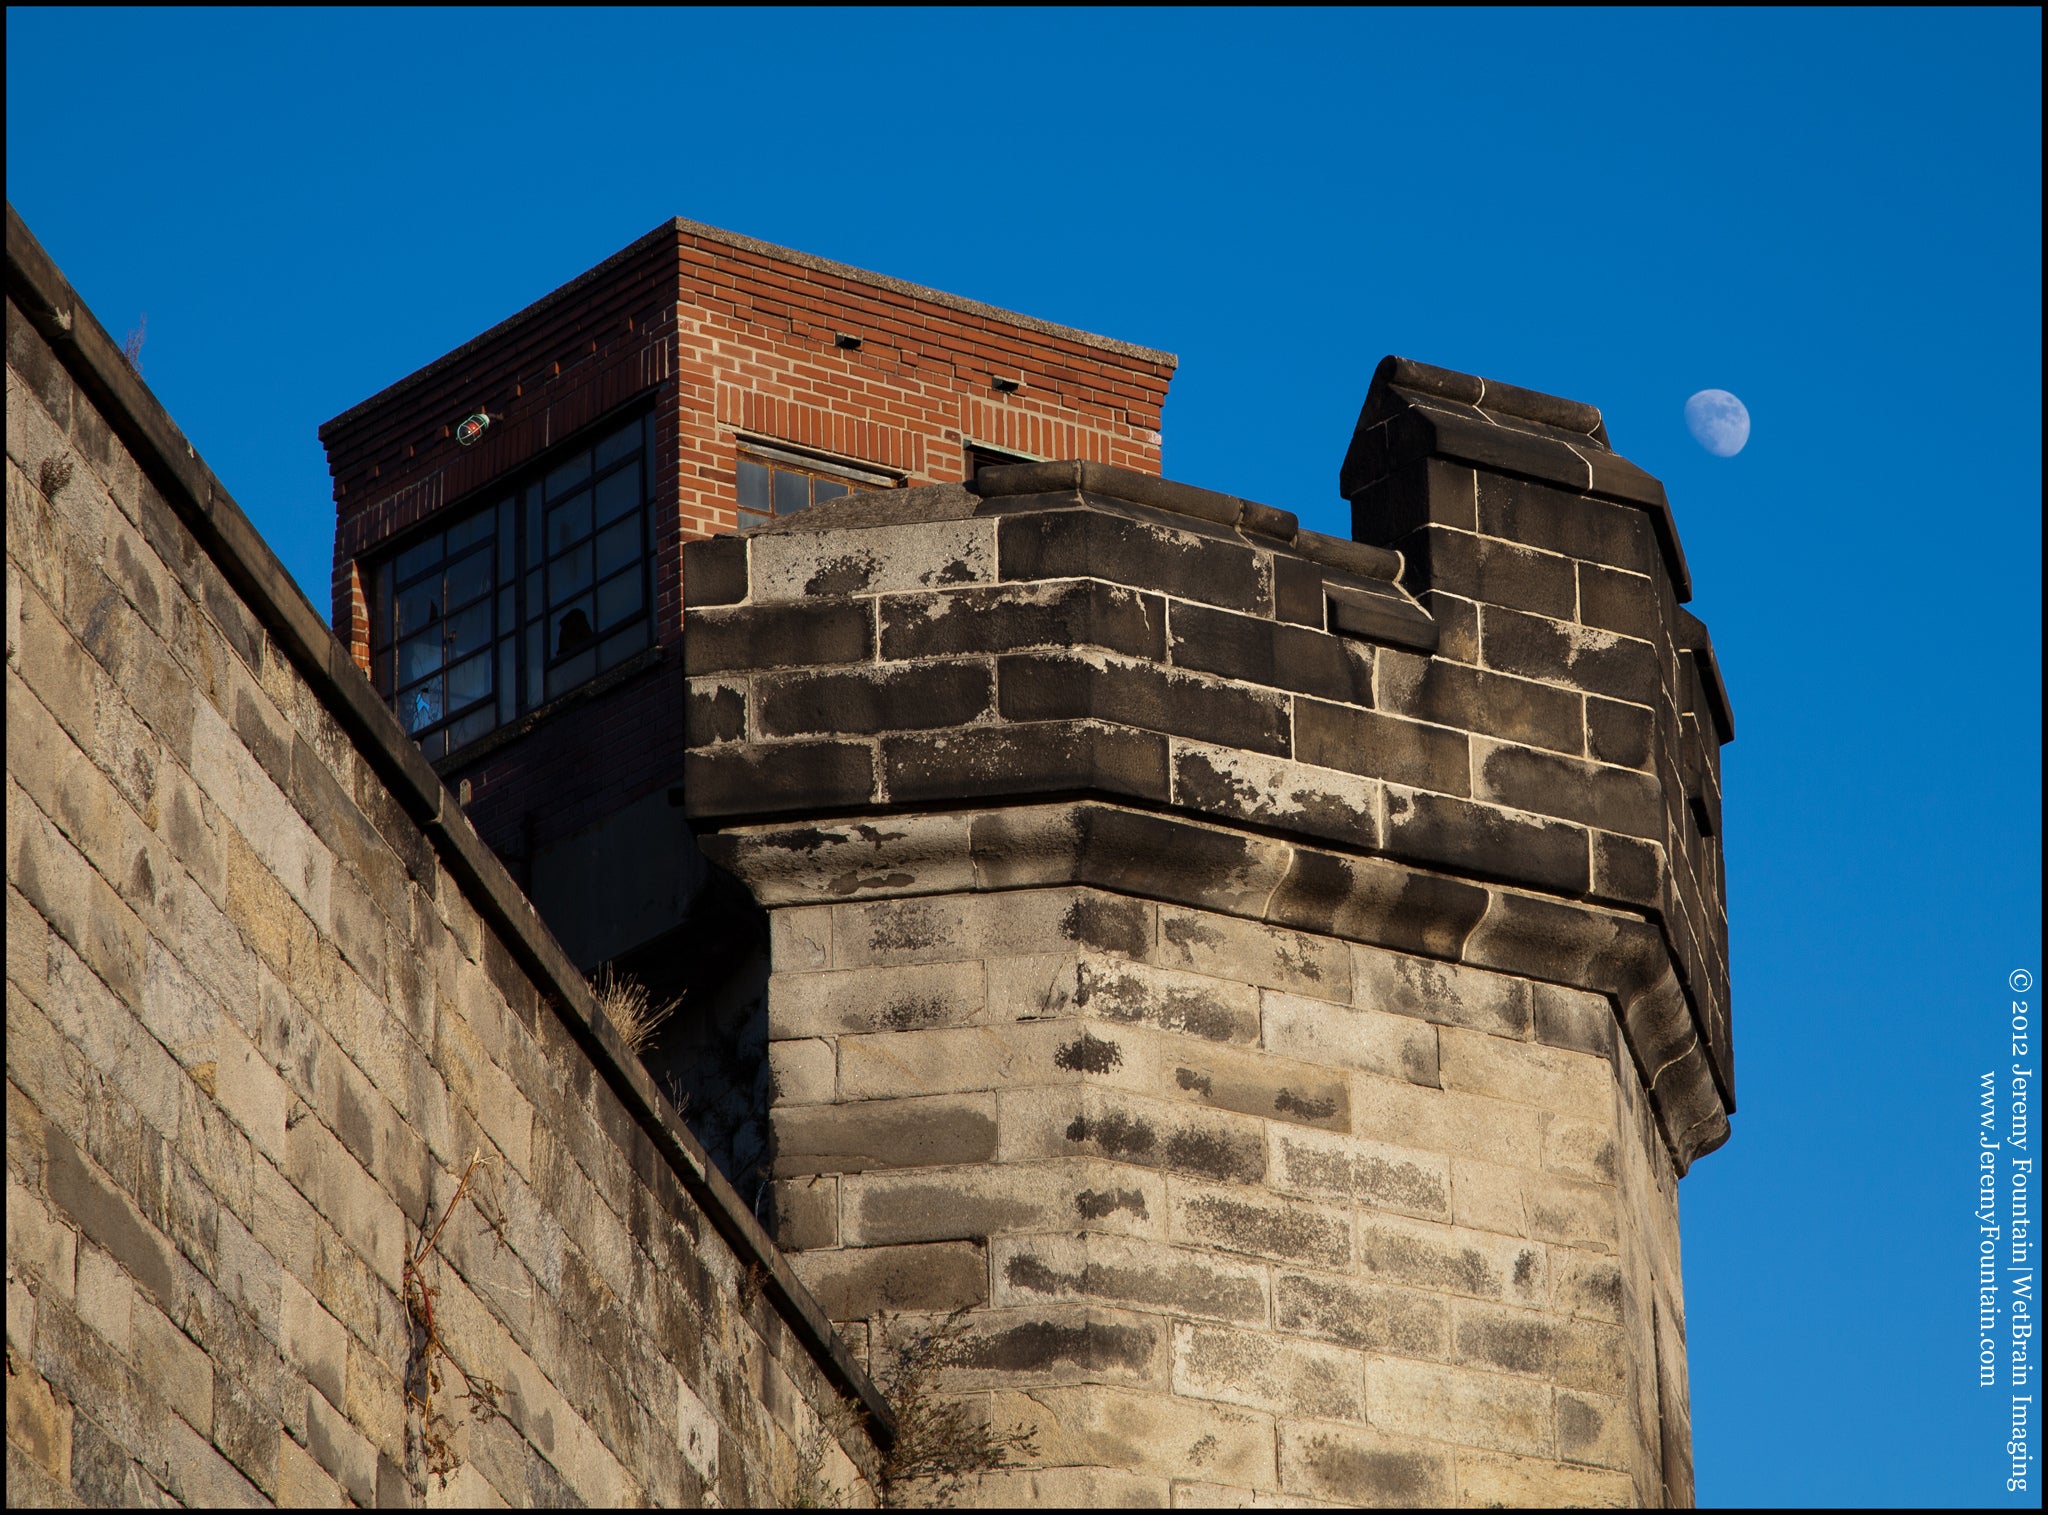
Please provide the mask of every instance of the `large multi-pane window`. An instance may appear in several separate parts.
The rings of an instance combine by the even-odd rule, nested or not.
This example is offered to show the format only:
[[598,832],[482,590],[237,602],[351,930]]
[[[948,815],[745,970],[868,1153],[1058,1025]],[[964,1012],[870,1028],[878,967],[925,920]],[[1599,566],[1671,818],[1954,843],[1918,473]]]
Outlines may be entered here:
[[371,578],[373,674],[377,687],[430,759],[439,759],[625,660],[650,645],[647,418],[642,417],[608,429],[569,452],[548,457],[543,470],[384,559]]
[[772,517],[792,514],[818,502],[845,495],[856,490],[893,487],[897,480],[880,475],[867,475],[851,469],[841,471],[824,464],[812,465],[795,458],[752,454],[742,451],[737,458],[737,523],[740,531],[764,525]]

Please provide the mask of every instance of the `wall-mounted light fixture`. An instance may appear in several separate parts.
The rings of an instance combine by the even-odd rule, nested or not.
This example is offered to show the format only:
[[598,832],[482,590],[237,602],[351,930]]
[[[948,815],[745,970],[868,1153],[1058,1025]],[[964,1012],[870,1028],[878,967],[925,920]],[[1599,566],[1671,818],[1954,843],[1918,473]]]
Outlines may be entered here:
[[463,447],[471,446],[481,439],[494,420],[500,419],[482,410],[468,416],[455,426],[455,440]]

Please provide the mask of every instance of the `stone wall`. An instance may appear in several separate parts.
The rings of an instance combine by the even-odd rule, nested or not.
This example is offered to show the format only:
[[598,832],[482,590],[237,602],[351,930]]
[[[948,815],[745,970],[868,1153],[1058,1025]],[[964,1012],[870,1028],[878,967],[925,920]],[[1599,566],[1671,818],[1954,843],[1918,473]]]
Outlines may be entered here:
[[[810,1496],[872,1503],[876,1445],[842,1410],[850,1396],[887,1432],[886,1410],[819,1310],[591,1001],[588,989],[323,624],[9,208],[7,240],[7,1499],[13,1503],[360,1504],[777,1503]],[[446,1357],[431,1397],[459,1466],[443,1486],[422,1451],[423,1296],[409,1285],[414,1259]]]
[[[957,1312],[943,1383],[1000,1426],[1030,1426],[1036,1455],[970,1492],[988,1503],[1333,1501],[1348,1504],[1663,1504],[1692,1498],[1676,1184],[1688,1165],[1728,1136],[1723,935],[1666,920],[1691,853],[1670,851],[1669,823],[1688,814],[1706,707],[1670,693],[1688,652],[1644,512],[1563,490],[1530,529],[1628,509],[1584,554],[1626,553],[1639,631],[1489,642],[1493,602],[1547,583],[1551,619],[1580,612],[1578,559],[1498,538],[1467,625],[1400,552],[1304,533],[1283,510],[1073,461],[985,471],[974,485],[857,496],[690,552],[685,651],[691,682],[685,800],[707,851],[770,912],[769,1048],[776,1235],[820,1302],[876,1363]],[[1497,481],[1468,465],[1465,497],[1492,498]],[[1608,477],[1642,479],[1599,444]]]

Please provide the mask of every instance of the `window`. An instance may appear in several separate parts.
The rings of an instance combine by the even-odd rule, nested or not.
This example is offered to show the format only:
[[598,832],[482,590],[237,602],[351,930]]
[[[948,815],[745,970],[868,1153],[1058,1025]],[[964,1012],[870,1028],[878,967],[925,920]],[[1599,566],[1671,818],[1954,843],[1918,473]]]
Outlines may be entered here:
[[897,479],[852,468],[840,468],[763,448],[739,453],[737,464],[738,529],[742,531],[765,525],[771,517],[788,515],[814,504],[859,490],[895,487]]
[[372,572],[371,615],[374,682],[429,759],[439,759],[625,660],[650,645],[647,420],[643,416],[548,458],[537,472],[450,524],[409,542]]

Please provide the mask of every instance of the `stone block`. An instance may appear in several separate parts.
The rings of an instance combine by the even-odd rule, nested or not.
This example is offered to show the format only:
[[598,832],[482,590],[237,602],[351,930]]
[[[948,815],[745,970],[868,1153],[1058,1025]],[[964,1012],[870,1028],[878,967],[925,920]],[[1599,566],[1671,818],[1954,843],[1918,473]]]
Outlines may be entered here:
[[1271,1053],[1329,1067],[1348,1068],[1431,1087],[1438,1085],[1437,1031],[1433,1025],[1407,1016],[1376,1010],[1356,1010],[1324,1001],[1267,990],[1261,997],[1261,1043]]
[[1353,944],[1354,1002],[1362,1009],[1415,1018],[1445,1026],[1465,1027],[1519,1040],[1528,1037],[1533,1020],[1529,986],[1522,980],[1456,964]]
[[1536,1040],[1546,1045],[1612,1060],[1616,1044],[1615,1015],[1607,996],[1539,982],[1530,985],[1534,1008],[1534,1032]]
[[832,910],[824,907],[776,909],[770,915],[770,949],[773,971],[778,974],[805,972],[832,966]]
[[1451,1456],[1442,1446],[1410,1441],[1369,1428],[1324,1422],[1292,1422],[1281,1425],[1279,1443],[1279,1476],[1282,1488],[1297,1497],[1355,1507],[1419,1508],[1455,1504]]
[[[1158,1478],[1184,1479],[1192,1471],[1247,1492],[1274,1488],[1274,1422],[1262,1413],[1152,1393],[1089,1386],[1035,1390],[1027,1394],[997,1392],[990,1406],[991,1422],[999,1427],[1020,1426],[1033,1431],[1038,1461],[1079,1471],[1091,1468],[1117,1469]],[[1186,1504],[1177,1485],[1176,1504]]]
[[129,1277],[111,1255],[88,1243],[78,1252],[76,1293],[73,1305],[79,1319],[122,1355],[131,1357],[132,1314],[136,1308],[135,1291]]
[[749,536],[751,598],[756,604],[814,600],[823,597],[901,593],[986,583],[995,579],[995,521],[970,518],[855,529],[762,532]]
[[1357,708],[1301,698],[1295,701],[1293,756],[1302,762],[1457,796],[1471,794],[1466,734]]
[[721,536],[684,544],[684,604],[690,608],[735,604],[748,597],[748,540],[740,537]]
[[39,1373],[20,1372],[10,1359],[6,1393],[6,1418],[8,1453],[7,1503],[11,1507],[29,1491],[17,1486],[14,1456],[17,1450],[59,1490],[65,1490],[72,1481],[72,1448],[73,1404],[59,1399]]
[[1266,1164],[1262,1130],[1257,1121],[1213,1111],[1196,1111],[1110,1089],[1085,1087],[1005,1093],[1001,1097],[1001,1158],[1007,1162],[1066,1156],[1096,1157],[1216,1181],[1258,1183],[1265,1175]]
[[1586,701],[1586,755],[1600,762],[1633,768],[1649,769],[1655,736],[1654,712],[1646,706],[1587,696]]
[[1390,784],[1386,789],[1385,847],[1389,854],[1410,861],[1505,879],[1570,894],[1585,893],[1590,881],[1587,832],[1579,826],[1537,815]]
[[886,1312],[949,1312],[989,1303],[989,1260],[985,1248],[978,1243],[957,1241],[918,1245],[853,1248],[801,1253],[791,1259],[794,1270],[832,1321],[860,1320]]
[[211,1436],[214,1393],[214,1368],[205,1351],[181,1331],[147,1299],[138,1299],[134,1304],[131,1327],[132,1354],[139,1374],[189,1426],[204,1436]]
[[1019,653],[997,659],[997,710],[1008,721],[1091,720],[1130,726],[1273,755],[1284,755],[1289,747],[1287,703],[1283,696],[1171,671],[1152,663],[1101,654]]
[[1412,1149],[1532,1168],[1541,1164],[1543,1113],[1532,1107],[1504,1104],[1491,1098],[1409,1084],[1363,1074],[1354,1076],[1353,1123],[1357,1135]]
[[1444,1361],[1450,1350],[1450,1312],[1446,1300],[1435,1294],[1363,1282],[1341,1274],[1276,1270],[1273,1282],[1273,1323],[1279,1330],[1318,1337],[1358,1349],[1420,1359]]
[[1660,839],[1666,834],[1662,790],[1652,775],[1478,738],[1474,745],[1475,798],[1539,814],[1552,815],[1630,836]]
[[880,601],[880,653],[887,660],[974,653],[1009,652],[1041,647],[1062,649],[1090,647],[1160,662],[1165,658],[1165,604],[1158,596],[1095,580],[1007,584],[996,588],[955,590],[936,594],[893,596]]
[[1269,1135],[1273,1151],[1272,1182],[1279,1190],[1348,1203],[1365,1209],[1390,1210],[1427,1219],[1450,1218],[1450,1160],[1437,1154],[1324,1132],[1275,1129]]
[[1528,1457],[1508,1456],[1461,1451],[1456,1455],[1457,1503],[1470,1507],[1531,1508],[1632,1508],[1638,1503],[1634,1486],[1626,1475]]
[[881,664],[840,671],[806,671],[758,675],[752,682],[752,718],[756,736],[768,738],[851,735],[967,725],[989,714],[994,692],[993,672],[987,663],[956,661],[909,664]]
[[1540,1307],[1548,1297],[1548,1260],[1544,1244],[1385,1215],[1360,1216],[1356,1242],[1358,1266],[1369,1279],[1457,1295]]
[[1351,968],[1343,943],[1211,912],[1162,905],[1159,910],[1159,965],[1222,978],[1232,978],[1298,994],[1343,1001],[1349,997]]
[[1166,1182],[1161,1174],[1119,1164],[1066,1161],[1036,1164],[1007,1164],[929,1173],[867,1173],[841,1178],[844,1239],[849,1246],[957,1239],[978,1239],[1029,1231],[1086,1229],[1154,1236],[1164,1228],[1167,1213]]
[[777,1103],[803,1104],[830,1101],[837,1096],[837,1059],[833,1042],[822,1039],[775,1041],[768,1046],[771,1077],[771,1099]]
[[830,601],[690,612],[684,646],[686,671],[691,677],[723,672],[861,662],[873,658],[875,651],[874,611],[871,601]]
[[1545,1168],[1564,1177],[1597,1184],[1614,1184],[1620,1176],[1614,1128],[1610,1123],[1575,1121],[1556,1117],[1549,1123],[1545,1138]]
[[1614,1257],[1561,1246],[1548,1247],[1552,1275],[1551,1306],[1558,1313],[1615,1323],[1624,1320],[1624,1286],[1620,1266]]
[[748,744],[693,750],[685,755],[684,778],[687,810],[692,817],[767,815],[793,811],[826,810],[865,804],[875,798],[875,754],[868,742],[795,742],[766,745]]
[[744,678],[707,677],[687,680],[684,715],[686,746],[699,747],[743,741],[749,736],[747,713],[749,681]]
[[[942,1347],[938,1385],[942,1392],[1047,1385],[1098,1384],[1164,1388],[1172,1371],[1173,1353],[1166,1320],[1156,1315],[1081,1306],[1044,1304],[1022,1309],[992,1308],[962,1316],[956,1334]],[[917,1326],[908,1318],[890,1321],[891,1339]]]
[[1504,1308],[1489,1303],[1461,1300],[1453,1303],[1454,1360],[1469,1366],[1537,1378],[1549,1383],[1612,1396],[1626,1392],[1629,1368],[1626,1340],[1618,1327],[1591,1321],[1562,1320],[1543,1312]]
[[1177,1323],[1173,1335],[1173,1386],[1176,1394],[1194,1398],[1218,1400],[1284,1415],[1362,1421],[1365,1414],[1365,1359],[1360,1353],[1343,1348],[1221,1326]]
[[1651,910],[1663,908],[1667,875],[1663,849],[1656,843],[1596,830],[1592,832],[1592,878],[1589,892],[1594,898]]
[[377,1484],[377,1456],[375,1448],[348,1420],[341,1410],[333,1407],[321,1396],[308,1397],[307,1449],[321,1468],[337,1482],[357,1505],[367,1506],[375,1503]]
[[1444,1091],[1479,1095],[1494,1100],[1533,1106],[1561,1115],[1601,1123],[1612,1123],[1614,1104],[1614,1074],[1603,1058],[1528,1042],[1516,1042],[1459,1027],[1445,1027],[1438,1035]]
[[1209,746],[1177,739],[1170,743],[1174,803],[1206,816],[1224,817],[1328,839],[1355,848],[1377,848],[1381,838],[1381,786],[1378,780],[1234,749]]
[[1000,1305],[1027,1306],[1054,1300],[1151,1309],[1249,1325],[1264,1325],[1268,1312],[1265,1268],[1229,1263],[1202,1252],[1167,1246],[1150,1240],[1084,1232],[997,1240],[988,1266],[994,1280],[994,1302]]
[[1481,653],[1485,666],[1496,671],[1563,685],[1591,694],[1642,705],[1655,704],[1663,683],[1655,645],[1610,631],[1491,606],[1480,607]]
[[1557,1397],[1558,1455],[1568,1462],[1588,1464],[1628,1472],[1636,1460],[1637,1431],[1624,1398],[1561,1390]]
[[840,1037],[838,1041],[839,1093],[842,1099],[859,1100],[998,1089],[1024,1083],[1078,1082],[1090,1066],[1086,1054],[1065,1054],[1063,1041],[1071,1043],[1075,1034],[1072,1025],[1043,1021]]
[[281,1435],[277,1451],[278,1469],[275,1499],[280,1508],[346,1508],[349,1501],[343,1489],[312,1455],[287,1436]]
[[786,1107],[777,1116],[774,1175],[779,1178],[813,1173],[858,1172],[873,1168],[940,1166],[986,1162],[996,1155],[997,1133],[994,1099],[986,1095],[867,1101],[845,1105]]
[[1653,530],[1647,515],[1641,509],[1601,501],[1501,473],[1483,470],[1478,473],[1477,528],[1488,535],[1643,575],[1653,573],[1661,566]]
[[983,1018],[985,977],[978,962],[929,962],[892,967],[866,966],[773,977],[769,1002],[769,1034],[775,1040],[834,1035],[843,1032],[920,1030],[968,1024]]
[[1578,565],[1579,603],[1577,619],[1589,626],[1610,630],[1651,642],[1659,642],[1667,636],[1659,611],[1659,593],[1654,580],[1642,573],[1613,569],[1583,559]]
[[1000,522],[998,544],[999,575],[1004,581],[1093,578],[1242,612],[1264,612],[1269,589],[1255,553],[1242,546],[1151,521],[1135,520],[1092,510],[1046,511],[1008,516]]
[[287,1361],[336,1408],[344,1406],[348,1332],[290,1273],[282,1278],[280,1311],[277,1325],[280,1345]]
[[1373,1358],[1366,1368],[1366,1388],[1374,1424],[1398,1433],[1430,1437],[1448,1437],[1466,1446],[1530,1455],[1555,1455],[1553,1390],[1549,1386],[1500,1375],[1393,1358]]
[[1237,615],[1175,600],[1168,605],[1168,647],[1174,665],[1243,682],[1300,692],[1335,702],[1371,705],[1373,652],[1347,639],[1324,634],[1321,627],[1322,583],[1318,573],[1312,592],[1304,597],[1317,622],[1313,630],[1256,616]]
[[1559,618],[1571,618],[1578,598],[1575,559],[1495,537],[1430,524],[1403,539],[1402,550],[1411,572],[1425,572],[1428,586],[1475,600]]
[[1088,721],[1044,721],[1009,727],[978,728],[938,735],[888,737],[881,742],[883,776],[888,798],[896,804],[1088,791],[1163,801],[1171,796],[1165,737],[1158,733]]
[[1256,1045],[1259,1035],[1259,991],[1251,985],[1213,976],[1182,973],[1117,959],[1088,956],[1078,964],[1074,1007],[1085,1015],[1109,1022],[1143,1025],[1190,1035],[1210,1042]]
[[226,1372],[215,1374],[214,1442],[239,1475],[275,1501],[278,1490],[279,1442],[283,1431],[278,1419]]
[[1381,711],[1578,756],[1585,749],[1584,697],[1576,692],[1540,682],[1498,674],[1441,658],[1384,650],[1379,654],[1375,676],[1375,703]]
[[1199,1185],[1177,1180],[1172,1184],[1169,1234],[1175,1241],[1256,1257],[1335,1268],[1347,1267],[1353,1258],[1352,1221],[1345,1211],[1256,1189]]
[[1341,1132],[1349,1129],[1349,1079],[1342,1073],[1268,1055],[1195,1045],[1180,1048],[1160,1047],[1164,1084],[1160,1091],[1169,1097],[1271,1120]]

